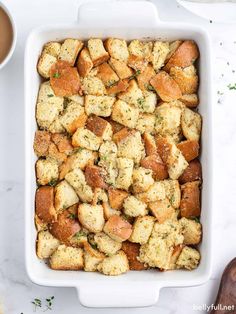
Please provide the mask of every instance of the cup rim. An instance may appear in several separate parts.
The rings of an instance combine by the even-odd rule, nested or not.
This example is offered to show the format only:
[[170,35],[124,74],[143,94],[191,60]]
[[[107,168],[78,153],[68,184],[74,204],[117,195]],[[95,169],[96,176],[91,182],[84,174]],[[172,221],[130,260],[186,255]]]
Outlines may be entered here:
[[13,38],[10,50],[9,51],[5,58],[0,65],[0,70],[6,65],[11,58],[15,49],[16,45],[17,35],[17,31],[15,22],[13,17],[11,13],[4,3],[1,0],[0,2],[0,8],[2,8],[8,16],[10,20],[12,27],[13,34]]

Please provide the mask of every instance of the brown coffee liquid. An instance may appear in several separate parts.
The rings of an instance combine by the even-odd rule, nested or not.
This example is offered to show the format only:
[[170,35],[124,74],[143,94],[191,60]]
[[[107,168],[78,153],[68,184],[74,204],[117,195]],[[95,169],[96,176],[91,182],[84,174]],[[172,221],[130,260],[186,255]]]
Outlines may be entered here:
[[0,7],[0,62],[1,64],[6,57],[8,53],[11,48],[12,43],[13,39],[13,31],[11,22],[8,16],[4,10]]

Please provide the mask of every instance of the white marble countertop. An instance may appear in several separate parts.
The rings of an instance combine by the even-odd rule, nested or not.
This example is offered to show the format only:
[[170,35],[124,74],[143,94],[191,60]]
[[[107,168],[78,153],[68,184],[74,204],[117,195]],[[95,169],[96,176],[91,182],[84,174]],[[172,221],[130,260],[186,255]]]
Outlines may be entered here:
[[[36,297],[44,299],[50,296],[55,296],[52,313],[63,314],[88,313],[118,313],[127,314],[138,313],[189,314],[198,312],[193,309],[193,305],[211,304],[215,298],[221,274],[225,266],[236,254],[235,234],[236,216],[236,202],[235,198],[236,184],[236,165],[235,161],[236,143],[236,90],[228,90],[227,85],[236,83],[236,25],[230,24],[220,25],[197,17],[178,6],[174,0],[164,0],[154,1],[159,9],[161,19],[196,23],[201,25],[209,30],[212,40],[214,59],[213,63],[215,100],[213,106],[214,138],[214,194],[213,213],[214,243],[213,272],[210,280],[204,285],[199,287],[175,289],[168,288],[161,290],[159,301],[155,306],[143,309],[90,309],[82,307],[78,301],[76,290],[72,288],[53,288],[41,287],[31,283],[27,276],[24,265],[24,188],[23,184],[24,176],[24,143],[23,134],[24,130],[23,65],[23,56],[26,37],[30,30],[36,26],[46,23],[70,22],[76,19],[78,0],[42,0],[38,1],[26,0],[5,0],[4,2],[11,10],[16,20],[18,31],[18,40],[16,50],[12,60],[0,73],[0,141],[1,145],[0,164],[0,186],[1,208],[0,231],[0,306],[5,314],[30,314],[35,312],[31,302]],[[38,309],[38,314],[43,311]]]

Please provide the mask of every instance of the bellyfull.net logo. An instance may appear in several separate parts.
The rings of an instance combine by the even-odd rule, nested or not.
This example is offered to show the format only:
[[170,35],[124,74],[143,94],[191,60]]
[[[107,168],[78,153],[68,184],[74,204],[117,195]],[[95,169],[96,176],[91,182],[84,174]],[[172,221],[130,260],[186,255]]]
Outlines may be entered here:
[[233,311],[236,310],[236,306],[234,305],[228,305],[216,304],[218,305],[210,304],[212,305],[203,304],[199,305],[193,304],[193,310],[198,311],[204,311],[208,312],[214,310],[227,312],[232,313],[236,313],[231,311]]

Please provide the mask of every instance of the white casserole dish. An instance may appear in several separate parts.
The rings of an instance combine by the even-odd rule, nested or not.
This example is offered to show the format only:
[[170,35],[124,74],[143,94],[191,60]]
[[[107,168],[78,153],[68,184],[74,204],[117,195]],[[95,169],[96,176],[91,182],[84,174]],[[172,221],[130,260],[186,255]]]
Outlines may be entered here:
[[[83,305],[91,307],[128,307],[149,306],[157,302],[160,289],[164,287],[179,287],[194,286],[202,284],[208,280],[211,272],[211,223],[212,219],[211,204],[212,171],[211,108],[212,103],[211,94],[211,67],[210,44],[209,38],[206,32],[198,27],[190,25],[175,23],[164,23],[159,21],[155,6],[149,2],[128,2],[88,3],[81,6],[79,10],[78,22],[70,25],[56,25],[38,28],[32,31],[28,38],[25,53],[25,170],[25,198],[26,202],[25,213],[26,268],[29,276],[34,283],[47,286],[67,287],[77,287],[80,301]],[[201,221],[203,225],[203,240],[200,246],[202,258],[199,267],[195,270],[190,272],[181,270],[175,271],[160,272],[155,270],[145,271],[131,271],[126,274],[116,277],[107,277],[98,273],[88,273],[81,271],[58,271],[52,270],[43,262],[38,259],[35,253],[35,244],[36,232],[34,224],[34,203],[36,184],[34,167],[36,159],[33,149],[34,134],[37,128],[35,118],[35,107],[40,78],[36,70],[36,66],[42,47],[46,42],[54,40],[61,40],[68,37],[84,39],[91,37],[98,37],[105,38],[110,36],[128,39],[145,39],[145,38],[166,40],[187,39],[194,39],[199,47],[201,56],[199,62],[200,83],[199,94],[200,100],[199,111],[203,118],[201,159],[203,171],[202,210]]]

